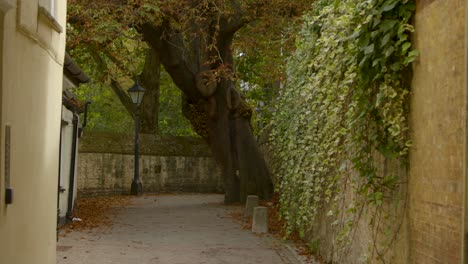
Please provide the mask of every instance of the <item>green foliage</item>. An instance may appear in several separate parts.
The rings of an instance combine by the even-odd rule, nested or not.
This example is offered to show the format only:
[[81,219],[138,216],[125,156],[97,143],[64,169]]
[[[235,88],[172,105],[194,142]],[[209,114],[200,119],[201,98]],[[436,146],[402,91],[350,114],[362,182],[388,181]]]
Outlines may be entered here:
[[[139,33],[128,26],[139,21],[144,17],[130,17],[134,13],[129,13],[128,6],[122,6],[117,9],[126,14],[125,20],[116,20],[114,14],[109,6],[104,3],[97,3],[101,8],[96,7],[87,9],[82,8],[83,3],[72,2],[68,7],[68,15],[87,22],[81,23],[69,24],[67,28],[68,48],[72,56],[84,70],[95,82],[91,85],[81,86],[76,92],[80,100],[87,100],[92,102],[89,114],[89,129],[97,131],[118,132],[131,132],[134,125],[131,115],[127,112],[118,98],[109,86],[109,78],[118,80],[124,89],[131,86],[136,75],[141,72],[144,64],[146,51],[148,47],[146,43],[141,41]],[[161,67],[160,94],[159,132],[164,135],[189,136],[195,135],[191,128],[189,122],[181,115],[181,93],[174,84],[167,73]],[[151,12],[157,9],[156,5],[144,1],[140,3],[145,12]],[[99,20],[91,19],[98,16]]]
[[80,101],[90,101],[91,103],[88,111],[87,130],[97,131],[118,132],[122,133],[125,132],[133,131],[134,123],[132,118],[125,109],[116,96],[109,87],[95,82],[82,85],[74,91]]
[[[93,82],[89,84],[82,85],[74,91],[79,100],[92,102],[89,108],[87,129],[94,131],[123,133],[127,133],[134,130],[134,122],[132,118],[125,109],[111,88],[104,84]],[[183,116],[181,112],[181,91],[175,86],[167,72],[161,69],[160,103],[159,122],[159,131],[161,135],[185,136],[197,136],[191,128],[190,124]],[[84,67],[89,68],[90,64]]]
[[[95,81],[106,82],[109,77],[116,79],[126,78],[133,79],[136,74],[140,73],[143,67],[147,47],[146,43],[142,42],[140,34],[131,26],[139,20],[132,17],[134,14],[129,6],[113,6],[107,3],[94,2],[86,7],[84,2],[71,0],[68,5],[67,10],[68,19],[75,22],[67,24],[67,50],[72,54],[74,59],[79,60],[86,56],[86,62],[93,64],[96,69],[93,75]],[[120,19],[115,19],[117,15]]]
[[187,136],[198,136],[192,129],[189,121],[183,116],[181,108],[182,97],[182,93],[171,80],[169,74],[161,68],[161,73],[160,100],[159,127],[160,135]]
[[313,254],[318,254],[320,247],[320,241],[317,239],[314,240],[308,244],[310,251]]
[[[108,58],[104,59],[106,67],[104,70],[99,64],[99,60],[94,59],[93,52],[88,51],[92,48],[83,45],[76,45],[73,49],[68,51],[72,57],[87,75],[91,78],[92,82],[87,84],[82,85],[73,91],[81,101],[88,101],[92,103],[89,107],[87,129],[94,131],[116,132],[117,133],[133,131],[134,123],[132,116],[126,110],[109,85],[108,79],[109,75],[114,76],[124,76],[118,68]],[[124,68],[135,73],[137,67],[142,67],[143,63],[143,57],[141,56],[132,60],[123,61],[119,64]],[[126,48],[122,50],[121,56],[125,57],[129,50],[140,48],[140,45],[135,41],[126,40],[125,38],[114,39],[114,43],[126,43]],[[74,38],[73,34],[80,34],[69,24],[67,30],[69,40]],[[123,79],[122,86],[129,87],[134,83],[130,78]],[[69,10],[74,7],[70,5]]]
[[[288,232],[297,231],[302,235],[311,230],[311,225],[322,208],[331,208],[328,216],[335,219],[333,224],[341,230],[336,239],[344,248],[366,204],[377,208],[371,218],[373,224],[381,215],[384,199],[390,199],[400,180],[393,175],[387,175],[379,171],[375,159],[377,151],[388,159],[395,159],[405,164],[410,143],[407,139],[407,102],[409,91],[408,77],[409,65],[418,55],[417,50],[412,50],[409,35],[414,29],[409,23],[415,8],[414,2],[406,0],[321,0],[314,3],[315,11],[304,16],[303,28],[296,44],[298,49],[288,63],[287,84],[280,97],[276,112],[271,124],[272,128],[271,138],[276,174],[280,176],[278,188],[281,195],[282,215],[287,222]],[[339,188],[348,182],[356,196],[348,208],[341,208],[345,190]],[[350,178],[354,171],[359,175],[358,179]]]
[[[248,0],[219,1],[215,0],[185,1],[175,0],[160,1],[144,0],[115,1],[100,0],[70,0],[66,3],[68,8],[67,41],[67,49],[75,57],[87,58],[81,61],[93,64],[92,79],[106,84],[111,79],[123,87],[127,87],[121,82],[130,82],[141,71],[144,64],[144,56],[149,38],[142,39],[141,32],[143,25],[150,25],[163,31],[161,35],[154,38],[166,38],[174,32],[181,33],[184,37],[183,44],[199,43],[204,51],[208,51],[209,56],[201,55],[195,50],[186,52],[188,60],[195,59],[204,67],[211,65],[217,67],[219,72],[230,78],[237,75],[231,69],[231,65],[219,57],[223,51],[217,50],[220,30],[236,31],[232,50],[247,53],[250,59],[248,67],[242,67],[240,79],[255,84],[258,89],[252,90],[252,95],[258,94],[258,101],[265,102],[263,90],[267,86],[283,78],[285,59],[292,49],[296,30],[288,30],[291,25],[298,25],[297,20],[310,5],[310,0]],[[175,121],[173,114],[181,111],[171,111],[161,114],[160,128],[162,133],[189,133],[186,127],[170,127]],[[179,95],[174,93],[175,98],[167,98],[171,105],[179,104]],[[162,105],[161,111],[171,108],[167,105]],[[262,119],[266,119],[269,114],[265,110]],[[129,103],[122,100],[128,110]],[[119,93],[119,99],[126,97]],[[119,91],[114,84],[114,91]],[[270,27],[273,23],[277,27]],[[171,89],[166,92],[172,93]]]

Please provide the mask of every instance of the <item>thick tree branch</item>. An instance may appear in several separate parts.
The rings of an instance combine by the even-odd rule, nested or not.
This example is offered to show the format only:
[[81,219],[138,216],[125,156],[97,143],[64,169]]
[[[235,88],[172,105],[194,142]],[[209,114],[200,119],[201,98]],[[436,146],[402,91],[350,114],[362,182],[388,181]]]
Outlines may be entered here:
[[[129,114],[132,115],[134,111],[133,106],[131,99],[121,86],[119,82],[113,78],[110,78],[111,80],[110,86],[114,92],[118,97],[120,101],[123,105]],[[90,52],[95,60],[97,64],[99,69],[104,72],[107,73],[109,72],[107,65],[107,64],[103,58],[98,51],[92,48],[90,48]]]
[[246,16],[243,10],[242,11],[241,1],[237,0],[229,0],[228,3],[232,9],[234,11],[222,16],[220,22],[220,35],[232,35],[249,22],[249,20]]
[[[143,86],[146,90],[146,92],[141,105],[141,119],[140,131],[143,133],[149,133],[154,134],[158,132],[159,100],[159,72],[160,68],[159,55],[155,50],[149,49],[146,55],[145,63],[140,79]],[[125,88],[121,86],[120,82],[111,77],[110,80],[110,86],[113,91],[128,113],[133,117],[135,109],[135,107]],[[108,70],[106,62],[99,52],[93,49],[92,48],[91,52],[97,64],[99,69],[107,73],[108,73]]]
[[188,61],[187,58],[189,52],[188,48],[184,45],[182,34],[167,30],[163,36],[163,27],[155,27],[149,24],[144,24],[139,29],[143,35],[145,40],[154,50],[161,50],[160,56],[161,62],[171,77],[174,82],[184,93],[189,99],[199,98],[201,94],[193,87],[196,87],[195,77],[197,73],[197,66],[194,61]]
[[119,99],[127,111],[131,116],[133,116],[134,110],[134,105],[131,100],[131,99],[128,94],[118,81],[112,78],[111,77],[111,81],[110,85],[112,89]]

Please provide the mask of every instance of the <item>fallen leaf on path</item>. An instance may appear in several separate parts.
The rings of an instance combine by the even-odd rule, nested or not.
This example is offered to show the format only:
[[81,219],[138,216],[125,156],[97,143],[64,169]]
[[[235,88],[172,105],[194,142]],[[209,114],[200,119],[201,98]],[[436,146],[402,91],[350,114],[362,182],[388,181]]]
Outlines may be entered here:
[[81,221],[74,221],[61,227],[61,228],[66,234],[76,230],[79,231],[88,231],[97,228],[110,227],[113,222],[113,218],[119,209],[131,203],[131,196],[107,196],[103,197],[81,198],[76,200],[73,212],[73,217],[81,219]]

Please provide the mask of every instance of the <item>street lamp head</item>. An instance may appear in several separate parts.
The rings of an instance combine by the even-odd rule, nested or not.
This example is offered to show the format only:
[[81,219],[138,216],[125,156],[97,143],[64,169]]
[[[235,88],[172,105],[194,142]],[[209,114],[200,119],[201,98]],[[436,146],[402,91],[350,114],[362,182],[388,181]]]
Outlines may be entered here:
[[138,106],[139,105],[141,104],[143,96],[145,92],[145,89],[139,85],[138,80],[136,80],[134,85],[126,91],[129,93],[133,103]]

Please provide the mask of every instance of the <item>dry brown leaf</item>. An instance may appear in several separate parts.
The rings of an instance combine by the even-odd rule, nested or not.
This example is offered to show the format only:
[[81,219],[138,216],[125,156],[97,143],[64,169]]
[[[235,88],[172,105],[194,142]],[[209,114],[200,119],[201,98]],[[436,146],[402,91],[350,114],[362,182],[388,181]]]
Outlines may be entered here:
[[110,227],[113,222],[112,220],[119,209],[131,203],[131,196],[107,196],[103,197],[81,198],[76,200],[75,207],[73,211],[73,218],[78,218],[82,221],[74,221],[61,227],[61,228],[66,234],[76,230],[79,231],[87,231],[98,228]]

